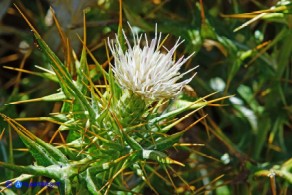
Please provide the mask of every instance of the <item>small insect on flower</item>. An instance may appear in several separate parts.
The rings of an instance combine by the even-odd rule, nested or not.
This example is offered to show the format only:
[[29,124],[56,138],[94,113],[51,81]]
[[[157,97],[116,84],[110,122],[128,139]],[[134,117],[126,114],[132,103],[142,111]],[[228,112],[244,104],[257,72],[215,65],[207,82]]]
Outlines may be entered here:
[[[195,75],[194,73],[190,78],[180,82],[178,82],[183,76],[193,71],[196,67],[182,74],[179,71],[181,67],[194,53],[185,58],[182,56],[176,61],[174,61],[173,56],[176,50],[184,40],[178,39],[172,48],[168,50],[161,45],[161,33],[157,34],[157,24],[155,30],[155,36],[149,43],[146,34],[138,35],[129,24],[134,39],[134,43],[132,46],[123,30],[123,34],[127,45],[126,51],[123,51],[123,47],[119,41],[117,34],[114,41],[108,38],[108,44],[114,59],[114,66],[111,65],[117,81],[122,87],[127,89],[147,100],[157,100],[163,98],[171,98],[177,95],[181,91],[183,87],[191,81]],[[165,54],[160,51],[161,47],[165,48],[166,52]],[[142,39],[145,43],[142,47]]]

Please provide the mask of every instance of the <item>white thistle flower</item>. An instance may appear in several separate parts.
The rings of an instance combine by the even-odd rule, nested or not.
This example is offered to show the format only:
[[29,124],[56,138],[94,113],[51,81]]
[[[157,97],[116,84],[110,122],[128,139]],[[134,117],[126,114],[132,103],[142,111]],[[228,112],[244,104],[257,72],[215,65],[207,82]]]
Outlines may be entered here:
[[182,74],[178,73],[181,67],[194,53],[184,59],[184,55],[176,61],[173,60],[173,56],[176,50],[183,41],[177,40],[174,46],[169,51],[165,48],[167,52],[163,54],[160,50],[161,46],[161,33],[157,34],[157,24],[155,30],[155,38],[151,40],[150,45],[145,33],[144,35],[145,39],[145,44],[142,48],[141,43],[143,34],[139,35],[133,31],[132,27],[130,25],[134,40],[134,44],[132,47],[124,31],[123,33],[128,49],[124,52],[116,34],[116,40],[108,40],[108,44],[114,58],[115,66],[112,66],[116,79],[121,86],[128,89],[134,93],[139,95],[146,99],[155,100],[162,98],[171,98],[177,95],[182,89],[182,88],[192,80],[195,74],[188,79],[180,82],[176,82],[186,74],[195,69],[196,67]]

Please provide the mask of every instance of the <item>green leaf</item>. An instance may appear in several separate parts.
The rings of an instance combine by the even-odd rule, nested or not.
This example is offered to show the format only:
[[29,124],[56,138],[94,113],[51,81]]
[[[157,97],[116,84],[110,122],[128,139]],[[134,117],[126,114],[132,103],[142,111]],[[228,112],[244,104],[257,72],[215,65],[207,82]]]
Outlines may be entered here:
[[7,122],[13,127],[20,137],[24,144],[28,147],[29,151],[35,159],[37,161],[38,165],[45,166],[60,164],[66,164],[69,162],[65,155],[59,150],[53,146],[43,141],[27,130],[21,125],[14,120],[0,113],[0,114],[4,119]]
[[88,92],[88,87],[89,81],[87,81],[91,78],[88,78],[89,74],[89,72],[87,60],[86,51],[86,47],[84,46],[82,50],[80,62],[76,60],[75,60],[77,75],[77,79],[76,83],[78,87],[78,88],[85,96]]
[[65,67],[61,62],[58,57],[54,54],[40,36],[39,38],[35,32],[35,34],[36,38],[39,44],[43,51],[45,51],[46,56],[52,61],[51,65],[59,80],[59,83],[64,93],[67,97],[67,98],[74,99],[76,98],[84,108],[86,110],[89,112],[90,118],[95,118],[95,114],[89,103],[83,93],[77,88],[73,82],[72,78],[69,73]]
[[53,94],[38,98],[25,100],[22,101],[12,102],[9,104],[17,104],[26,103],[33,102],[42,101],[53,102],[62,101],[67,99],[64,93],[62,92],[57,93]]
[[253,152],[253,158],[257,160],[258,160],[262,151],[264,146],[265,146],[266,139],[268,135],[269,131],[271,127],[271,120],[270,118],[266,116],[262,116],[263,117],[259,118],[259,122],[258,120],[259,125],[257,135],[257,140],[256,140]]
[[164,137],[156,141],[155,144],[152,145],[147,148],[147,149],[151,150],[154,149],[159,151],[163,151],[171,147],[176,143],[178,143],[179,139],[185,132],[183,131],[179,132],[168,136],[166,137]]
[[99,195],[101,194],[96,187],[94,179],[91,177],[95,177],[95,174],[93,174],[89,171],[91,170],[89,169],[86,170],[86,175],[84,179],[84,180],[86,183],[86,185],[89,191],[94,195]]
[[141,151],[142,155],[141,153],[143,159],[148,159],[156,161],[163,164],[175,164],[179,165],[184,166],[183,164],[170,158],[164,153],[159,151],[153,150],[143,150]]
[[95,113],[93,109],[91,107],[88,101],[84,95],[77,87],[72,79],[72,78],[66,67],[64,65],[56,55],[45,42],[37,31],[18,7],[16,5],[16,7],[25,20],[32,30],[34,34],[36,40],[40,48],[44,53],[51,63],[50,64],[56,75],[58,79],[63,92],[69,100],[70,99],[77,99],[84,108],[83,110],[86,110],[89,114],[91,122],[91,124],[93,124],[95,119]]
[[34,165],[24,166],[20,166],[8,163],[0,162],[0,166],[14,171],[19,172],[23,174],[28,174],[36,176],[44,176],[55,179],[57,182],[60,178],[59,172],[60,166],[58,165],[52,165],[48,167],[38,166]]

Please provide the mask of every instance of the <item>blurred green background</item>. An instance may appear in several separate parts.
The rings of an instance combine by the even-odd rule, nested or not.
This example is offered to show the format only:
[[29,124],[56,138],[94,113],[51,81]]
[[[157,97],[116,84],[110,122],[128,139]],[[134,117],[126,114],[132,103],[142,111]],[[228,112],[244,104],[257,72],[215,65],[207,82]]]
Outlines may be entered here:
[[[176,193],[188,194],[190,186],[198,194],[208,193],[213,194],[292,194],[292,64],[292,2],[285,0],[269,0],[265,1],[255,0],[143,0],[122,0],[122,12],[123,28],[128,31],[127,21],[140,32],[146,32],[149,36],[153,35],[156,23],[164,36],[169,35],[165,45],[172,46],[178,37],[185,39],[176,56],[188,55],[195,51],[195,55],[182,71],[186,70],[198,65],[197,75],[185,90],[192,98],[202,97],[216,91],[216,97],[235,95],[213,107],[205,108],[197,117],[205,113],[209,114],[206,120],[186,133],[181,140],[182,143],[196,143],[205,144],[204,146],[183,148],[183,152],[169,151],[173,158],[188,165],[184,167],[172,167],[184,177],[188,186],[179,180],[174,182],[177,188]],[[52,7],[74,51],[79,55],[83,46],[77,35],[83,38],[83,11],[86,11],[87,37],[87,46],[102,65],[107,59],[105,45],[105,38],[113,36],[118,31],[119,13],[119,0],[89,0],[85,1],[73,0],[39,0],[23,1],[1,0],[0,5],[0,112],[15,118],[46,116],[59,109],[60,105],[51,103],[32,103],[16,105],[11,105],[7,103],[39,97],[56,92],[57,84],[50,80],[33,74],[21,73],[6,67],[19,68],[34,72],[43,72],[37,66],[49,69],[49,65],[35,41],[31,31],[12,3],[20,7],[44,39],[62,60],[66,60],[59,33],[52,19],[50,7]],[[7,130],[0,141],[0,160],[20,164],[31,164],[32,160],[26,152],[15,151],[13,156],[9,155],[13,144],[14,149],[23,147],[16,134],[12,133],[12,143]],[[47,142],[57,127],[47,122],[22,122],[26,127]],[[172,193],[163,182],[153,180],[153,184],[163,194]],[[189,118],[175,128],[173,132],[180,131],[197,119]],[[0,181],[10,179],[14,174],[1,168]],[[10,128],[0,118],[0,132]],[[145,193],[152,194],[146,188]]]

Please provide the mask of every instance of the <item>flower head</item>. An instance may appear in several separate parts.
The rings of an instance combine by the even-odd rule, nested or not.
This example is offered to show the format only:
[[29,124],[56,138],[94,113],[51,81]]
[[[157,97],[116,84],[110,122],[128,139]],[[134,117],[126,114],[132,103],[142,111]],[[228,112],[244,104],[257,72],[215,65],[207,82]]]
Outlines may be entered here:
[[[189,79],[179,82],[177,81],[180,79],[186,74],[195,69],[196,67],[182,74],[178,73],[181,67],[193,54],[185,58],[183,56],[176,61],[173,60],[173,56],[179,45],[183,42],[178,39],[173,47],[168,51],[165,47],[166,53],[162,53],[160,50],[161,46],[161,32],[158,36],[156,25],[154,40],[153,38],[149,44],[146,34],[139,35],[133,31],[132,27],[129,25],[133,34],[134,42],[133,47],[130,43],[123,30],[123,34],[127,45],[126,51],[123,51],[123,47],[119,41],[117,34],[115,40],[108,40],[108,44],[114,58],[114,62],[113,71],[118,82],[121,86],[128,89],[134,93],[151,100],[156,100],[160,98],[171,98],[177,95],[186,84],[190,82],[195,75],[191,76]],[[144,36],[145,45],[141,46],[142,42]]]

